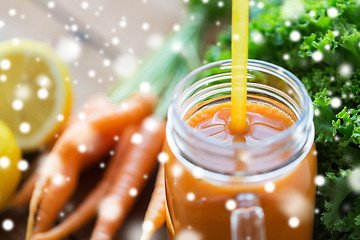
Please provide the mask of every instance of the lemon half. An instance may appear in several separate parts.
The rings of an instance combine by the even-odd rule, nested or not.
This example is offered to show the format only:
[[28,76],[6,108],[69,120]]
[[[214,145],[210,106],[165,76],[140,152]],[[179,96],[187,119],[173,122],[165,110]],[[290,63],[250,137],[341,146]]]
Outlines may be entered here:
[[72,89],[70,75],[66,66],[58,57],[55,53],[52,48],[43,43],[30,40],[18,39],[14,39],[0,44],[0,120],[3,120],[11,129],[21,149],[26,152],[38,150],[42,146],[52,140],[70,114],[72,103]]
[[10,129],[4,122],[0,121],[0,211],[4,207],[13,193],[17,186],[19,182],[20,178],[20,172],[18,168],[18,162],[21,157],[21,152],[16,142],[15,138]]

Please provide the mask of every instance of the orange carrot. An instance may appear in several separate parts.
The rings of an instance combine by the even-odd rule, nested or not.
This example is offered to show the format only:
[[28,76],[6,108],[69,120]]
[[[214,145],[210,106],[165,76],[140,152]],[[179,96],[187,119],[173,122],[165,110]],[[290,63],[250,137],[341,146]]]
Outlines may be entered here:
[[33,191],[35,184],[38,178],[38,172],[34,171],[31,175],[23,184],[20,189],[16,194],[11,202],[11,207],[22,207],[29,203],[31,198],[31,195]]
[[[77,114],[71,116],[65,127],[68,127],[78,121],[90,114],[93,114],[102,109],[112,104],[110,100],[106,95],[101,93],[98,93],[87,99],[85,103],[78,112]],[[36,169],[30,176],[22,185],[20,189],[16,194],[11,202],[11,207],[21,207],[29,203],[31,198],[32,193],[36,182],[38,178],[38,173]],[[87,161],[85,166],[83,166],[84,168],[89,167],[86,165],[91,165],[91,161]],[[44,158],[43,154],[40,158]],[[96,158],[93,159],[97,160]],[[40,168],[40,166],[37,167]]]
[[[114,135],[122,131],[127,125],[138,122],[146,116],[150,114],[156,104],[156,98],[152,95],[143,93],[139,93],[115,107],[104,108],[96,114],[91,115],[83,121],[76,122],[66,129],[55,144],[47,160],[43,166],[38,180],[35,187],[30,204],[30,211],[28,221],[26,239],[31,240],[33,230],[36,233],[47,231],[52,225],[59,212],[72,194],[77,186],[77,182],[82,166],[87,164],[87,162],[96,160],[107,152],[112,145]],[[35,214],[37,219],[34,227]]]
[[160,163],[160,166],[156,180],[155,186],[152,194],[150,202],[147,209],[142,227],[142,234],[140,240],[149,240],[156,230],[163,226],[166,220],[165,192],[164,169],[164,165]]
[[62,222],[54,228],[48,231],[43,233],[35,234],[32,240],[41,240],[56,239],[60,239],[64,238],[88,222],[91,218],[95,217],[99,204],[110,188],[120,164],[124,154],[128,148],[130,144],[130,140],[135,131],[135,127],[130,127],[125,130],[120,139],[117,145],[115,155],[111,159],[104,175],[104,176],[92,191],[88,195],[78,208]]
[[91,236],[91,240],[102,240],[111,239],[118,229],[124,220],[127,214],[130,210],[135,201],[137,194],[143,187],[146,181],[143,175],[149,175],[156,165],[156,159],[158,154],[162,149],[165,136],[165,121],[155,116],[152,116],[145,119],[139,127],[138,132],[131,137],[131,145],[119,169],[113,185],[109,193],[102,202],[99,209],[98,218],[94,229]]

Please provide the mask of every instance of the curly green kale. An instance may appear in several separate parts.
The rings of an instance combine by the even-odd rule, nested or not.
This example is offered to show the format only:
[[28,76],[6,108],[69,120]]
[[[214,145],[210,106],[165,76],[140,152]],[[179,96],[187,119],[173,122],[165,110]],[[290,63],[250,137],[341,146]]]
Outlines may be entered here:
[[[360,167],[360,0],[268,0],[259,5],[256,0],[250,10],[250,19],[249,58],[264,60],[281,66],[289,70],[301,79],[313,101],[315,111],[314,122],[316,130],[315,142],[318,154],[318,162],[319,174],[326,176],[327,184],[319,189],[316,206],[321,214],[317,214],[314,235],[315,239],[347,239],[351,240],[360,239],[360,196],[346,180],[352,173],[360,175],[360,171],[353,170]],[[208,49],[205,57],[208,62],[231,58],[231,29],[228,28],[218,35],[217,43]]]

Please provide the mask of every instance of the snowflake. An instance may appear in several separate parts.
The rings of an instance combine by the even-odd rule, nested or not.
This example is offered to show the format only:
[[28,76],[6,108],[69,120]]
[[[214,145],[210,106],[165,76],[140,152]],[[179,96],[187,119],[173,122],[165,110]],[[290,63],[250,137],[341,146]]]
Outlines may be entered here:
[[324,177],[325,176],[319,175],[315,177],[314,181],[317,186],[322,186],[324,185],[326,181]]
[[259,44],[260,44],[264,43],[264,38],[262,33],[258,31],[251,31],[250,34],[251,39],[254,43]]
[[195,199],[195,194],[191,192],[187,194],[186,197],[188,201],[194,201]]
[[84,1],[81,3],[81,8],[85,10],[89,8],[89,3]]
[[173,26],[173,30],[176,32],[178,32],[181,28],[179,24],[176,24]]
[[137,196],[138,194],[138,190],[135,188],[131,188],[129,191],[129,195],[133,197]]
[[9,231],[13,230],[14,226],[14,222],[10,219],[4,219],[2,223],[2,227],[5,231]]
[[351,65],[347,63],[342,63],[344,64],[340,65],[339,70],[341,76],[345,77],[349,77],[352,73],[353,70]]
[[319,116],[320,114],[320,110],[317,108],[315,108],[314,113],[315,116]]
[[291,41],[297,42],[301,39],[301,35],[299,31],[295,30],[290,33],[290,37]]
[[19,125],[19,129],[21,133],[25,134],[29,133],[31,129],[31,125],[27,122],[23,122]]
[[2,82],[6,82],[7,80],[7,76],[5,74],[1,74],[0,77],[0,81]]
[[224,6],[224,2],[223,1],[219,1],[218,3],[218,7],[221,8]]
[[11,17],[16,16],[17,12],[16,9],[12,8],[11,9],[10,8],[8,12],[9,16],[13,16]]
[[111,61],[108,59],[104,59],[103,62],[103,66],[105,67],[109,67],[111,65]]
[[174,165],[171,170],[172,174],[174,178],[180,177],[183,173],[183,169],[182,167],[178,165]]
[[312,59],[316,62],[318,62],[322,60],[323,58],[323,56],[322,52],[318,51],[315,51],[312,56]]
[[275,187],[276,188],[274,183],[272,182],[267,182],[264,186],[264,188],[266,192],[271,193],[275,191]]
[[0,166],[1,168],[5,168],[9,167],[10,163],[10,159],[7,157],[4,156],[0,158]]
[[262,2],[258,2],[257,7],[260,9],[264,8],[264,3]]
[[351,174],[350,174],[348,178],[348,182],[351,187],[355,192],[360,193],[360,168],[355,169]]
[[103,169],[104,169],[106,165],[105,164],[104,162],[101,162],[99,165],[100,168]]
[[113,65],[113,67],[116,73],[121,77],[126,78],[132,75],[132,73],[136,70],[137,64],[137,58],[132,54],[123,54],[125,55],[120,55],[115,61]]
[[146,42],[147,46],[151,49],[155,49],[159,47],[160,47],[164,40],[163,36],[160,34],[155,34],[157,33],[150,35]]
[[90,78],[94,78],[96,76],[96,72],[93,70],[89,70],[88,75]]
[[29,167],[29,165],[28,161],[27,161],[23,159],[19,161],[17,165],[18,169],[23,172],[27,171]]
[[305,8],[303,3],[299,0],[285,0],[285,1],[282,6],[281,13],[283,18],[286,19],[292,19],[296,20],[305,12]]
[[113,40],[111,41],[113,45],[118,45],[120,41],[119,38],[115,37],[111,39]]
[[136,145],[141,144],[143,140],[143,136],[139,133],[135,133],[131,138],[131,143],[136,144]]
[[286,54],[283,55],[283,59],[286,61],[290,59],[290,55],[286,53]]
[[2,20],[0,20],[0,28],[3,28],[5,26],[5,22]]
[[161,163],[166,163],[169,159],[169,155],[165,152],[161,152],[158,156],[158,161]]
[[47,4],[47,7],[50,9],[54,9],[56,5],[55,2],[51,1],[50,0]]
[[199,167],[195,167],[192,172],[192,173],[195,178],[199,179],[203,177],[204,173],[203,169]]
[[49,91],[45,88],[41,88],[37,91],[37,95],[39,99],[43,100],[47,99],[49,95]]
[[119,24],[120,28],[126,28],[127,26],[127,21],[125,16],[123,16],[120,21]]
[[87,150],[87,149],[86,145],[82,144],[81,143],[78,147],[78,151],[81,153],[85,153]]
[[10,60],[6,59],[2,59],[0,63],[0,65],[1,69],[6,71],[6,70],[10,69],[11,65],[11,64]]
[[231,211],[235,209],[237,205],[236,201],[232,199],[230,199],[226,201],[225,206],[227,210]]
[[203,239],[203,238],[200,233],[199,233],[194,230],[187,229],[179,231],[179,232],[175,238],[175,240],[199,240]]
[[331,18],[336,18],[338,15],[339,13],[337,9],[338,8],[332,7],[328,9],[327,10],[327,15]]
[[64,121],[64,115],[60,114],[58,114],[57,117],[57,121],[61,122]]
[[141,24],[143,25],[141,26],[144,31],[145,31],[149,30],[150,26],[149,23],[145,22]]
[[23,109],[24,104],[22,103],[24,102],[18,99],[16,99],[12,102],[12,106],[15,111],[19,111]]
[[340,107],[342,103],[340,98],[336,97],[333,97],[331,100],[331,106],[336,109]]
[[300,225],[300,221],[299,218],[295,217],[291,217],[288,221],[289,226],[292,228],[296,228]]

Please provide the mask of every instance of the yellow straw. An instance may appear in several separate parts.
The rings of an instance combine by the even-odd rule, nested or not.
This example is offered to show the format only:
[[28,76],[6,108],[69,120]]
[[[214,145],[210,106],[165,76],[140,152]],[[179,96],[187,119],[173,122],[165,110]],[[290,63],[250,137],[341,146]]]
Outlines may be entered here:
[[246,119],[246,108],[247,92],[246,88],[247,84],[247,77],[246,79],[247,71],[248,45],[249,5],[249,0],[233,0],[232,3],[232,51],[232,83],[231,104],[232,102],[231,111],[231,121],[230,126],[232,131],[237,132],[244,132],[247,126]]

